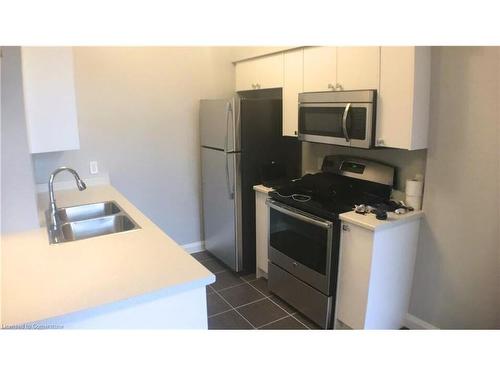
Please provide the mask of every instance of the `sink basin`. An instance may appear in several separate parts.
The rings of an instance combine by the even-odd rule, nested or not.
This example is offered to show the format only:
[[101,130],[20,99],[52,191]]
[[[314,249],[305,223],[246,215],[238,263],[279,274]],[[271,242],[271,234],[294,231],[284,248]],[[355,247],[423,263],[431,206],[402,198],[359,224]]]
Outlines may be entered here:
[[118,214],[91,219],[64,223],[61,227],[61,231],[62,237],[60,242],[73,241],[93,237],[139,229],[138,225],[132,221],[129,217],[124,214]]
[[[88,238],[140,229],[139,225],[133,221],[131,217],[114,201],[101,202],[57,209],[57,213],[59,226],[56,231],[47,226],[50,244],[80,240]],[[48,209],[46,212],[46,222],[50,224],[50,213]]]
[[122,211],[120,207],[116,203],[112,201],[108,201],[106,202],[102,202],[96,203],[63,208],[59,208],[57,211],[57,214],[61,222],[71,222],[84,220],[106,216],[113,215],[118,213]]

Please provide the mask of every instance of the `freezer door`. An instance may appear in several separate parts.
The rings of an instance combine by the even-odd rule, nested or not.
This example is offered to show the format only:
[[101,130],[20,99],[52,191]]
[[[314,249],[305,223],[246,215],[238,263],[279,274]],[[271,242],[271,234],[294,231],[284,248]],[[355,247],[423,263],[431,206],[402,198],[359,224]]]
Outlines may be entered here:
[[236,140],[239,139],[237,119],[237,114],[238,106],[235,99],[220,100],[200,100],[200,127],[201,145],[204,146],[227,151],[239,151],[239,142]]
[[239,167],[239,154],[229,154],[209,148],[202,147],[202,190],[205,248],[232,269],[238,272],[241,268],[241,239],[239,227],[241,225],[237,215],[240,209],[238,189],[239,187],[237,171]]

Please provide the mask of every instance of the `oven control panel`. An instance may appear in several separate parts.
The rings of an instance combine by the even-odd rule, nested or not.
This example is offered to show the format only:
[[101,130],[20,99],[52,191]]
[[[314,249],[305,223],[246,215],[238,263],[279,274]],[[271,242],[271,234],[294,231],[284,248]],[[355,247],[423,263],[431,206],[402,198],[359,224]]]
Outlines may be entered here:
[[324,157],[322,165],[322,171],[324,172],[338,174],[359,179],[391,186],[394,184],[395,168],[391,166],[372,160],[351,157],[344,155],[330,155]]

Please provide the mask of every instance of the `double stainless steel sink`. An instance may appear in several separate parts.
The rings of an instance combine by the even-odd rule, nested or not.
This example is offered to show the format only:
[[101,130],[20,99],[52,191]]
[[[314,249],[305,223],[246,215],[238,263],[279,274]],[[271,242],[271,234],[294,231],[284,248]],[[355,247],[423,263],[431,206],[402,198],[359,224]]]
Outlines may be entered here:
[[[114,201],[106,201],[97,203],[68,207],[62,208],[58,208],[56,212],[58,223],[57,230],[53,230],[48,224],[49,241],[51,244],[69,242],[88,238],[140,229],[139,225]],[[50,223],[50,213],[48,209],[46,213],[47,223]]]

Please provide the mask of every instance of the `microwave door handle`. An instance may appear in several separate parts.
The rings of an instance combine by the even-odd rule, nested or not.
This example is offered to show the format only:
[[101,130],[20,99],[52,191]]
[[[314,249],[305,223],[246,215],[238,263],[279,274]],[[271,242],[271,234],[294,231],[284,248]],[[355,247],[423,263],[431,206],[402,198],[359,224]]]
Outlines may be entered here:
[[342,124],[343,133],[345,138],[347,142],[350,142],[349,133],[348,135],[347,126],[347,120],[348,114],[351,104],[352,103],[348,103],[345,108],[343,115]]

